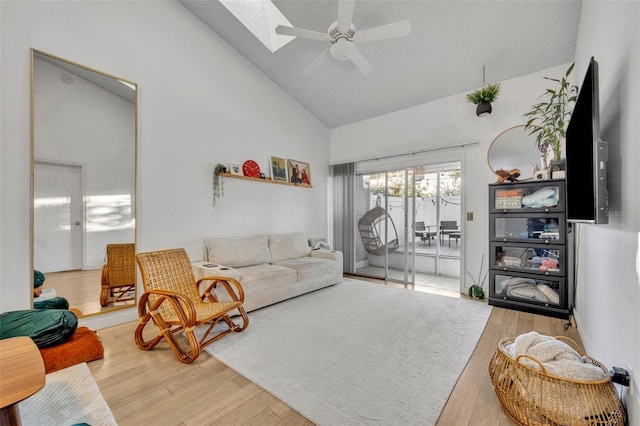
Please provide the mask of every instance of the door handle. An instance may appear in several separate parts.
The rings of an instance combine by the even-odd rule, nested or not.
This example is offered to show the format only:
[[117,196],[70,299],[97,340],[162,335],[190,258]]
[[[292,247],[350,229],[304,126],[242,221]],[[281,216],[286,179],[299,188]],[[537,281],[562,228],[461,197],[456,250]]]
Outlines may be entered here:
[[80,225],[80,221],[76,221],[75,224],[75,225],[79,226]]

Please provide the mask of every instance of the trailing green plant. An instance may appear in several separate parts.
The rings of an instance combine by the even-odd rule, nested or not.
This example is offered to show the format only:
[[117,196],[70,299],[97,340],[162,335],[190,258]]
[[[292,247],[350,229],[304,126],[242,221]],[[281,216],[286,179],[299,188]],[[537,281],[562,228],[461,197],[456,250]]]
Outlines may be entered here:
[[500,92],[500,83],[496,83],[485,86],[473,92],[466,95],[467,101],[473,104],[477,105],[483,102],[494,102],[497,98]]
[[213,198],[212,205],[215,206],[217,198],[219,198],[224,195],[223,182],[223,173],[226,173],[226,166],[222,164],[218,164],[214,167],[212,179],[213,191]]
[[549,88],[538,98],[540,102],[533,104],[531,110],[523,115],[527,119],[525,130],[531,135],[535,135],[537,148],[545,155],[550,146],[555,160],[561,159],[561,149],[562,143],[566,136],[566,124],[572,113],[578,94],[578,87],[569,83],[568,78],[576,64],[572,62],[561,79],[545,77],[543,78],[556,83],[556,88]]
[[480,299],[484,299],[485,295],[483,287],[489,273],[489,269],[485,272],[483,277],[484,257],[484,253],[482,256],[480,268],[478,278],[473,277],[469,271],[466,271],[473,283],[468,290],[468,295],[471,297],[476,297]]

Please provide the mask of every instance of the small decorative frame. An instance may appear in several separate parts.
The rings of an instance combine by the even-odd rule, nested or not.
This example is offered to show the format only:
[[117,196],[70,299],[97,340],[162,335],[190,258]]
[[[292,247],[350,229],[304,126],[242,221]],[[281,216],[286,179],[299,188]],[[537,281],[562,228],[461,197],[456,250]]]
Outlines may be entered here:
[[230,174],[234,175],[238,175],[242,176],[243,175],[242,166],[237,164],[230,164],[229,167]]
[[283,158],[272,156],[270,158],[271,174],[273,181],[279,181],[286,182],[288,181],[287,164],[286,160]]
[[311,180],[310,167],[309,163],[291,159],[287,159],[288,172],[288,176],[289,182],[300,185],[311,185],[312,181]]

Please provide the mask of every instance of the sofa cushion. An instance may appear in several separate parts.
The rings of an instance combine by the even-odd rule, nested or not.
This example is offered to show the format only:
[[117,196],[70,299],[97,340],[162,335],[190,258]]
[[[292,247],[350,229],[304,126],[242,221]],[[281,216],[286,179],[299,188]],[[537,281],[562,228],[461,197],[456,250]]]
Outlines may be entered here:
[[240,281],[246,294],[280,286],[294,284],[297,280],[297,274],[296,270],[282,266],[266,264],[260,264],[239,269],[240,275]]
[[234,268],[267,263],[271,261],[268,244],[268,239],[266,235],[257,235],[253,236],[228,238],[208,238],[206,242],[208,257],[208,261]]
[[304,233],[291,233],[287,234],[275,234],[269,235],[268,240],[269,249],[271,253],[271,262],[275,263],[283,260],[309,256],[311,248],[309,247],[307,238]]
[[284,260],[273,265],[276,266],[281,266],[293,269],[297,271],[297,275],[298,281],[306,280],[321,276],[326,276],[333,277],[335,274],[335,261],[320,258],[310,257],[299,257],[299,258]]

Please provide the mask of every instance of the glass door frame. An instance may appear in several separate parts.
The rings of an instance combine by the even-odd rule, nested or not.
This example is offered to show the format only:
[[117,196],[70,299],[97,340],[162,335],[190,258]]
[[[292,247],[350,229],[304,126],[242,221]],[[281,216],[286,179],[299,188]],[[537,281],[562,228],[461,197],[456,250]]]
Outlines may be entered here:
[[[396,169],[377,172],[359,174],[361,176],[384,175],[384,188],[380,197],[384,197],[384,201],[378,203],[388,214],[392,207],[389,202],[390,194],[390,174],[397,173],[395,174],[403,173],[403,208],[402,223],[403,237],[402,246],[404,251],[402,265],[403,279],[391,277],[389,273],[389,258],[390,254],[387,249],[384,255],[384,266],[382,275],[373,275],[358,273],[356,275],[361,275],[401,284],[415,286],[415,248],[410,248],[415,239],[414,233],[415,225],[415,167],[404,167]],[[387,248],[391,240],[390,233],[392,227],[396,233],[398,229],[395,224],[389,222],[394,220],[387,214],[384,220],[384,238],[383,243]],[[369,202],[366,207],[370,207]],[[396,241],[399,245],[401,241]],[[410,236],[413,236],[410,241]]]

